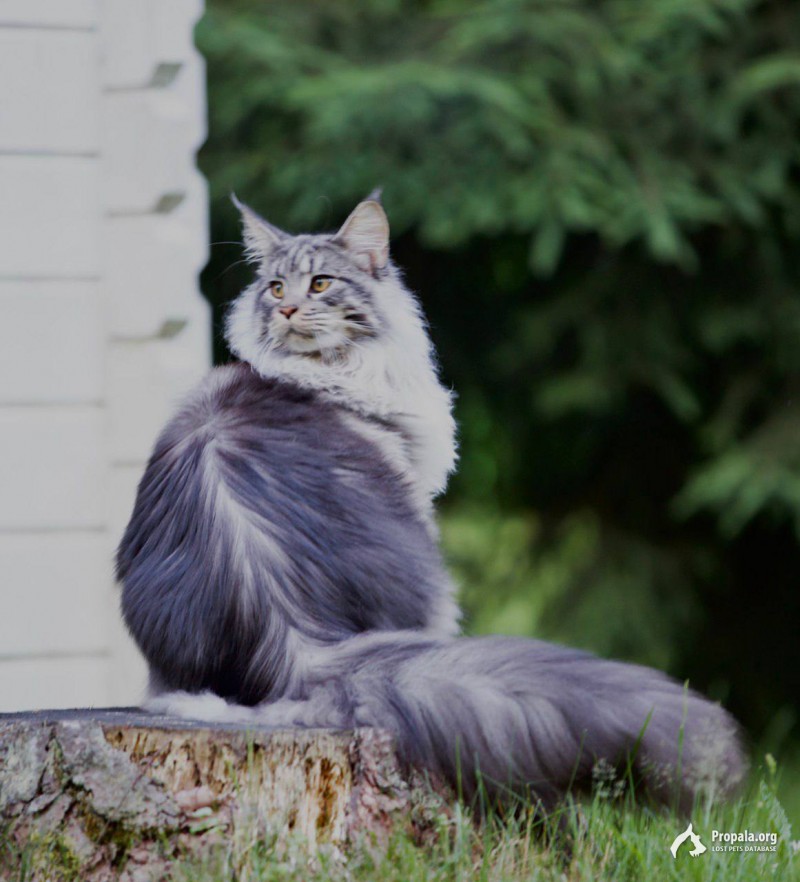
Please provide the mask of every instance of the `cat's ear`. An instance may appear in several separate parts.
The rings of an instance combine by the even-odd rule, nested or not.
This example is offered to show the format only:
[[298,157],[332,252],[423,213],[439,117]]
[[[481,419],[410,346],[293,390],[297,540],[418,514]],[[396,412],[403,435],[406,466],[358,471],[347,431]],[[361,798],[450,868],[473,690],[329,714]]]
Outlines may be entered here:
[[367,199],[359,203],[347,219],[334,238],[340,244],[351,254],[362,269],[369,272],[373,272],[386,266],[389,256],[389,226],[387,217],[380,203],[380,190],[373,191]]
[[241,201],[232,192],[231,200],[239,211],[242,219],[244,244],[249,255],[255,259],[262,259],[268,257],[271,251],[288,235],[268,222]]

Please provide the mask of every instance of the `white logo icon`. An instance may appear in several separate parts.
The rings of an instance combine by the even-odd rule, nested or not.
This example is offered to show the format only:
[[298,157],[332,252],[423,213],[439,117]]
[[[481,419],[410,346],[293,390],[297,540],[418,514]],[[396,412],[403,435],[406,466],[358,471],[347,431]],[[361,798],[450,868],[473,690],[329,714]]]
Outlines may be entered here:
[[671,844],[670,848],[673,858],[677,858],[677,853],[679,849],[687,839],[691,839],[693,848],[689,853],[692,858],[702,854],[708,850],[703,844],[699,836],[694,833],[692,823],[689,823],[688,827],[683,833],[679,834]]

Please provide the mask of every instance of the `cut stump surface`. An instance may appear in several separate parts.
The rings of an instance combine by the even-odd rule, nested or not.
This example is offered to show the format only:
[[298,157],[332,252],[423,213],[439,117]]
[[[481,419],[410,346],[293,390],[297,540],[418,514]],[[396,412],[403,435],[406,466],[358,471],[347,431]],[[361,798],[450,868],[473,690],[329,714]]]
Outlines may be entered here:
[[[180,856],[193,855],[242,835],[298,840],[312,850],[325,846],[339,850],[364,839],[380,844],[396,829],[423,838],[447,810],[448,796],[416,773],[405,771],[397,761],[392,735],[377,729],[280,731],[190,722],[130,709],[47,711],[0,715],[0,871],[13,870],[25,853],[44,855],[91,882],[113,879],[144,880]],[[33,878],[48,878],[58,868],[33,865]]]

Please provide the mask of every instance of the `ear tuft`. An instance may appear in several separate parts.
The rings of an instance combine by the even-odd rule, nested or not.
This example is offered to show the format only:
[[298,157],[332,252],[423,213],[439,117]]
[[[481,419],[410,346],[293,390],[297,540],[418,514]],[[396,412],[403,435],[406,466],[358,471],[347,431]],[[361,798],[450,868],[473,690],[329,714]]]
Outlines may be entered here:
[[386,266],[389,256],[389,226],[387,217],[379,201],[371,194],[368,199],[359,203],[347,219],[334,238],[354,257],[361,268],[372,273]]
[[243,238],[248,255],[255,260],[259,261],[267,257],[280,241],[287,235],[265,220],[248,206],[240,201],[235,194],[231,192],[231,200],[239,211],[242,219]]

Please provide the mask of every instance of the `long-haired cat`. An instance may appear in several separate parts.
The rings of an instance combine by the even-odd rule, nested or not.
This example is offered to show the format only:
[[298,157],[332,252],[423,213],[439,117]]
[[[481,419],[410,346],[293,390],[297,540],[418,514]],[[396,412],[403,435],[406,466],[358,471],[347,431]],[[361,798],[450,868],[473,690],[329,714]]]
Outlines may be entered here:
[[628,769],[648,795],[687,807],[704,784],[725,794],[741,779],[745,765],[735,722],[724,710],[653,669],[610,661],[540,641],[501,637],[457,638],[458,609],[437,545],[431,500],[443,489],[456,458],[450,395],[441,385],[419,305],[389,258],[389,227],[375,194],[359,204],[336,234],[291,236],[240,204],[247,250],[257,277],[234,303],[227,324],[227,340],[242,363],[214,369],[184,403],[158,440],[140,485],[135,510],[116,557],[125,621],[151,666],[149,708],[186,716],[276,726],[338,727],[375,726],[394,731],[401,755],[473,793],[479,777],[489,792],[524,791],[551,807],[571,788],[587,788],[599,760]]

